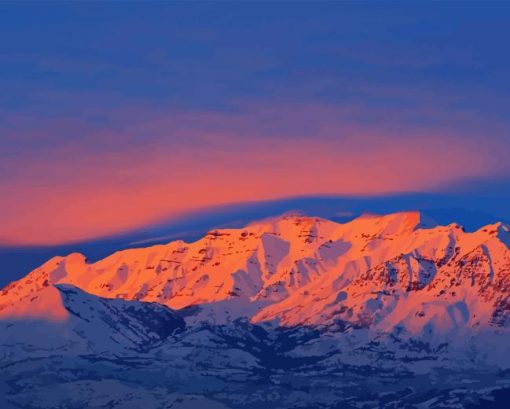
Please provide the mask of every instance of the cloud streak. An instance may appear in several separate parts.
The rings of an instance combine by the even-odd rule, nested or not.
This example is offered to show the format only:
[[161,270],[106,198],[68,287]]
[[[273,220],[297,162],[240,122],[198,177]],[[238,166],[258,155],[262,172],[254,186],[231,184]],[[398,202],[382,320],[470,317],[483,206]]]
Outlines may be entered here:
[[[264,105],[246,107],[233,114],[210,112],[175,112],[140,123],[127,130],[95,129],[84,128],[84,139],[61,139],[62,143],[41,152],[36,150],[2,162],[5,177],[0,188],[0,193],[4,200],[0,203],[1,241],[10,244],[53,244],[89,239],[118,233],[210,206],[304,195],[376,195],[399,192],[434,190],[463,180],[497,174],[506,171],[497,156],[505,153],[492,142],[482,145],[475,140],[438,130],[400,127],[398,132],[349,120],[352,110],[334,106],[298,105],[281,107]],[[55,132],[62,131],[57,121],[53,126]]]

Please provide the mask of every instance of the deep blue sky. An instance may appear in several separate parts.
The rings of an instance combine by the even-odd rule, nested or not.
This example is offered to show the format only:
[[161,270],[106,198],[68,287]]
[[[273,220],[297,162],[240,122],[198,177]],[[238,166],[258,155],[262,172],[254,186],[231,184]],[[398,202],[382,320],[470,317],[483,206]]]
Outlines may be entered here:
[[[506,118],[504,103],[509,89],[508,71],[510,59],[507,51],[509,4],[505,2],[357,2],[267,2],[263,3],[239,2],[174,2],[72,3],[25,2],[1,4],[2,108],[7,113],[31,111],[41,117],[65,113],[75,116],[79,109],[95,111],[101,121],[100,108],[108,109],[112,103],[124,105],[146,103],[156,108],[161,104],[172,104],[180,108],[235,109],[236,99],[305,98],[320,101],[361,101],[369,106],[389,104],[399,107],[424,103],[417,96],[393,96],[384,89],[365,91],[369,87],[395,87],[436,94],[440,104],[453,99],[452,91],[456,90],[461,101],[450,108],[471,109],[496,118]],[[52,98],[52,93],[90,93],[88,99],[69,101]],[[94,99],[95,92],[104,94],[104,98]],[[110,119],[109,113],[104,111],[102,120]]]
[[[450,108],[471,109],[489,117],[505,119],[506,113],[503,102],[508,97],[510,58],[507,52],[509,4],[505,2],[267,2],[121,2],[63,2],[0,3],[1,23],[2,92],[1,107],[5,114],[30,111],[39,117],[95,111],[97,121],[112,119],[109,112],[98,113],[103,109],[110,110],[112,103],[124,105],[146,103],[157,109],[161,104],[193,109],[232,110],[237,99],[293,98],[332,102],[358,102],[378,108],[382,103],[400,107],[425,104],[418,92],[430,92],[429,98],[437,97],[441,105],[450,101]],[[88,98],[72,101],[51,97],[58,93],[88,93]],[[415,91],[415,95],[391,95],[390,87]]]
[[[352,211],[391,211],[409,207],[441,209],[439,220],[457,217],[473,227],[485,220],[510,219],[509,201],[510,59],[510,2],[85,2],[42,2],[0,3],[0,240],[5,245],[0,253],[3,277],[13,277],[51,252],[87,248],[74,242],[103,243],[102,239],[147,230],[137,238],[165,233],[178,234],[179,229],[145,227],[179,225],[181,219],[198,214],[193,235],[216,223],[243,220],[296,208],[330,217],[337,206]],[[247,209],[208,218],[203,215],[231,202],[279,203],[257,207],[244,218],[238,216]],[[354,199],[355,209],[343,199],[326,205],[317,198],[305,203],[292,197],[323,196]],[[400,200],[414,194],[427,196],[426,203]],[[26,245],[48,245],[42,253]],[[131,237],[109,246],[127,246]],[[356,196],[369,197],[369,201],[355,201]]]

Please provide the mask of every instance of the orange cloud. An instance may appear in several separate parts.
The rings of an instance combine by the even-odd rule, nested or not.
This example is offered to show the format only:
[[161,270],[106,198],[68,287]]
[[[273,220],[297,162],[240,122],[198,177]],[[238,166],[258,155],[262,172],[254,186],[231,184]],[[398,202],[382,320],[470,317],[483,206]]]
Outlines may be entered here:
[[[454,135],[432,134],[401,136],[385,134],[360,126],[346,128],[333,124],[313,129],[314,137],[293,137],[292,133],[259,137],[251,129],[244,133],[230,124],[219,130],[214,127],[207,129],[208,120],[223,122],[225,118],[207,117],[203,129],[181,130],[180,139],[166,137],[166,128],[175,133],[175,124],[170,120],[161,120],[137,128],[138,134],[158,132],[159,138],[133,143],[122,135],[95,136],[94,143],[101,147],[102,139],[112,138],[118,143],[115,150],[87,149],[69,142],[43,155],[27,155],[4,163],[4,169],[12,169],[12,179],[0,185],[0,241],[11,244],[53,244],[88,239],[122,232],[205,207],[236,202],[273,199],[304,195],[368,195],[430,190],[464,179],[494,174],[500,170],[493,154],[494,147],[464,140]],[[242,116],[234,120],[242,124]]]

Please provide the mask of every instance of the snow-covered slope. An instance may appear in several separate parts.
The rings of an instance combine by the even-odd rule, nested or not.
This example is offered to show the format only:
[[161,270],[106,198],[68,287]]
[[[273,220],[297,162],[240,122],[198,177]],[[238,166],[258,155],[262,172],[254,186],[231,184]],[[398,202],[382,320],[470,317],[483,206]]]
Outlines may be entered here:
[[140,352],[151,348],[160,343],[173,334],[183,330],[185,326],[183,319],[167,307],[154,303],[106,299],[88,294],[70,285],[58,284],[41,290],[41,298],[51,299],[53,307],[58,306],[58,319],[37,317],[32,314],[27,317],[14,316],[0,321],[0,345],[10,348],[0,348],[0,356],[5,352],[10,360],[16,356],[23,358],[30,352],[31,357],[58,354],[93,354],[112,355],[128,350]]

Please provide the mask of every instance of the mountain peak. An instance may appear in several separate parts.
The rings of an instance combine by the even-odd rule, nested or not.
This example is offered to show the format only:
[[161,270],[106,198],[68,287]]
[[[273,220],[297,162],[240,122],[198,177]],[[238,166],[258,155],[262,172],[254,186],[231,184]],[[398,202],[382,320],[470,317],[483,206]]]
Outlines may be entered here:
[[385,215],[381,215],[366,213],[355,219],[350,223],[355,223],[358,221],[363,222],[364,225],[368,224],[372,224],[374,227],[381,228],[386,234],[398,234],[411,232],[419,226],[421,222],[421,215],[419,211],[404,211],[402,212],[398,212]]

